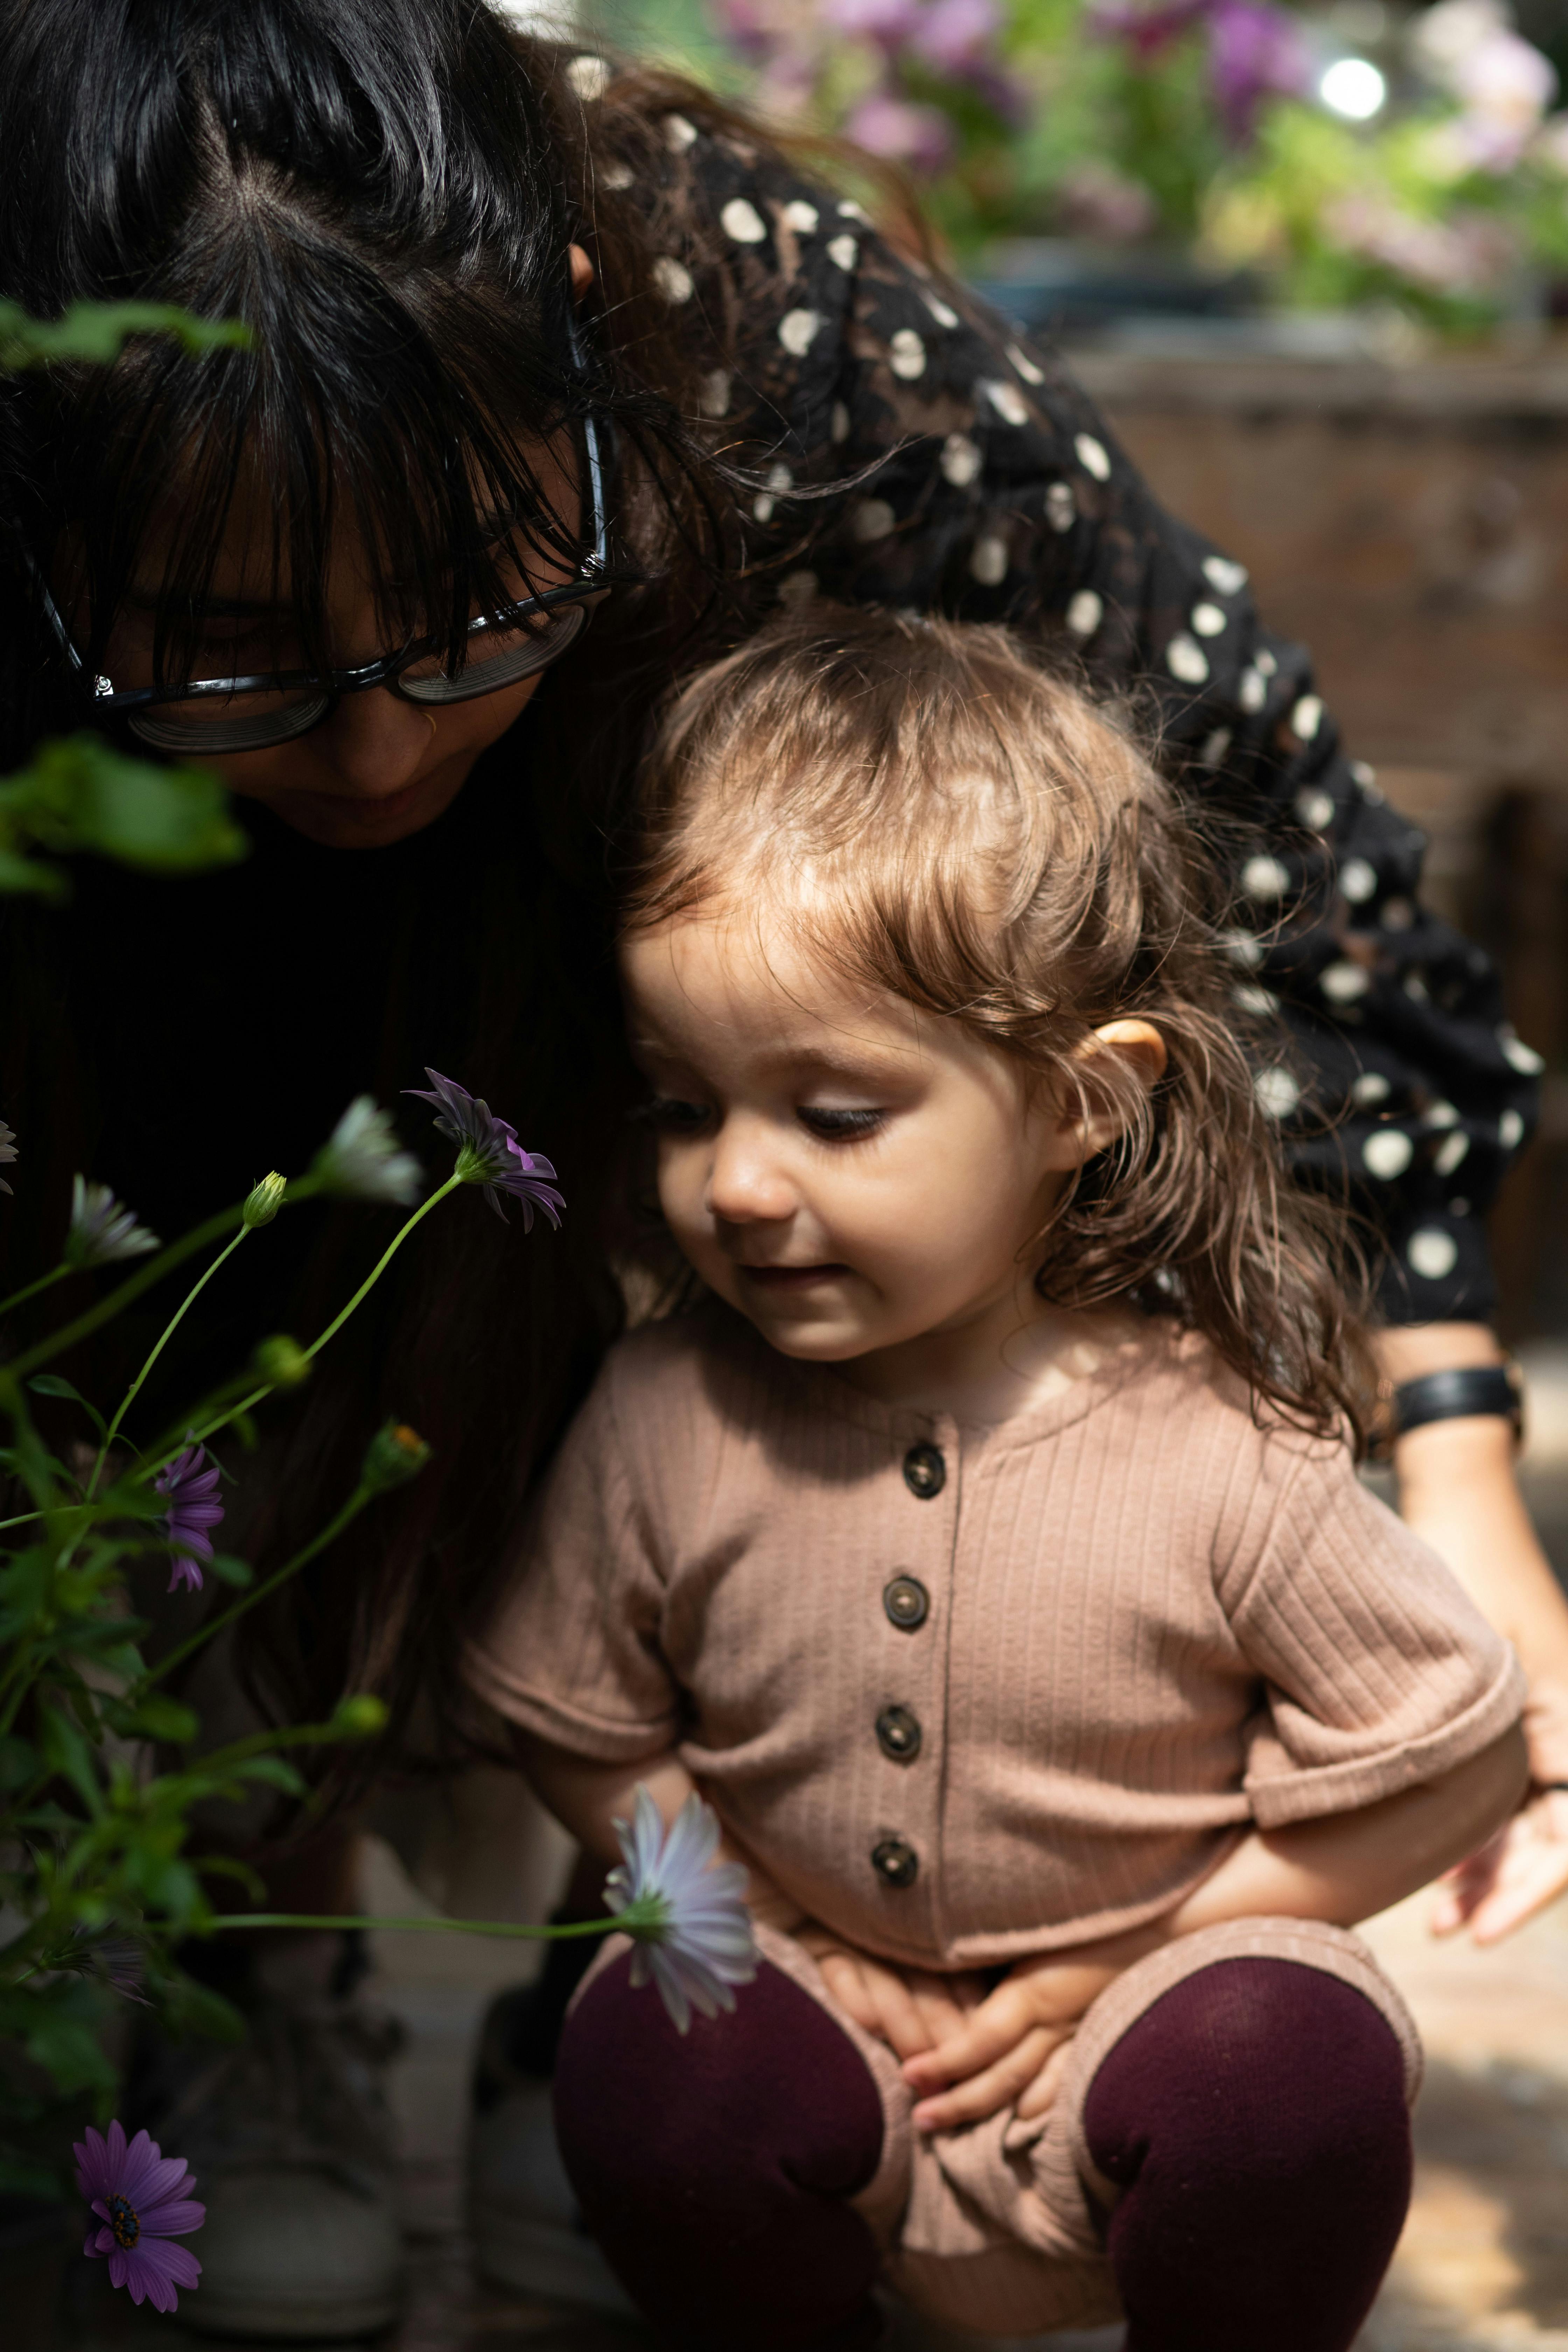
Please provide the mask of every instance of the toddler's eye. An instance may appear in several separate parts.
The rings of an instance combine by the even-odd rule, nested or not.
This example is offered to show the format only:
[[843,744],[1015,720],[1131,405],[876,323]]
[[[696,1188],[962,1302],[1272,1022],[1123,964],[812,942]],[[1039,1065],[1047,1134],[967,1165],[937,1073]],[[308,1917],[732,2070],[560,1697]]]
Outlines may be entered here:
[[661,1132],[683,1136],[696,1133],[708,1123],[710,1113],[706,1107],[669,1097],[656,1096],[640,1107],[636,1116]]
[[858,1139],[876,1132],[883,1123],[884,1113],[879,1109],[808,1106],[798,1108],[797,1118],[813,1134],[825,1140]]

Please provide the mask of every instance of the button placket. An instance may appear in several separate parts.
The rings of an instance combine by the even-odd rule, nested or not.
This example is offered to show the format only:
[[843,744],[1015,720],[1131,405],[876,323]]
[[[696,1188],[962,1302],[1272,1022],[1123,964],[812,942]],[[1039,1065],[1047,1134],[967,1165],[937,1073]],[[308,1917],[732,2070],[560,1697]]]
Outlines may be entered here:
[[883,1583],[879,1598],[888,1625],[902,1634],[924,1637],[902,1655],[922,1709],[935,1708],[924,1716],[904,1696],[884,1703],[874,1719],[874,1733],[883,1758],[904,1772],[916,1766],[907,1785],[911,1807],[903,1825],[878,1824],[869,1850],[870,1867],[885,1891],[905,1895],[923,1879],[921,1909],[929,1907],[937,1890],[930,1876],[938,1851],[942,1747],[945,1725],[945,1642],[932,1648],[933,1619],[950,1575],[956,1506],[957,1430],[944,1421],[941,1436],[918,1437],[905,1445],[899,1465],[903,1486],[913,1501],[924,1507],[943,1500],[936,1511],[921,1509],[899,1523],[913,1565],[897,1569]]

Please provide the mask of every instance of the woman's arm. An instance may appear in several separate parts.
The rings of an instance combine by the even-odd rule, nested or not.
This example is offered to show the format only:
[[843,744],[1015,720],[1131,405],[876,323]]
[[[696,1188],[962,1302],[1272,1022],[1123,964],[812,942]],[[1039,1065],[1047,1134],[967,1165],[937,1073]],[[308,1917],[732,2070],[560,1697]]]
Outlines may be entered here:
[[[1409,1527],[1442,1556],[1490,1622],[1514,1643],[1530,1685],[1524,1721],[1534,1792],[1511,1823],[1456,1869],[1440,1893],[1432,1925],[1441,1934],[1468,1925],[1477,1942],[1494,1942],[1523,1923],[1568,1888],[1568,1604],[1535,1535],[1517,1484],[1512,1430],[1498,1416],[1473,1416],[1426,1424],[1398,1441],[1394,1451],[1401,1514]],[[1503,1353],[1485,1326],[1455,1324],[1388,1330],[1377,1341],[1382,1370],[1396,1384],[1444,1368],[1498,1365]]]
[[1487,1748],[1439,1778],[1352,1812],[1248,1834],[1184,1902],[1159,1920],[1128,1933],[1018,1964],[951,2040],[905,2061],[904,2074],[919,2097],[914,2121],[924,2131],[973,2122],[1014,2102],[1024,2117],[1045,2111],[1054,2095],[1065,2048],[1089,2003],[1132,1962],[1180,1937],[1232,1919],[1269,1916],[1328,1921],[1348,1927],[1387,1907],[1470,1852],[1516,1805],[1527,1771],[1523,1734],[1515,1727]]

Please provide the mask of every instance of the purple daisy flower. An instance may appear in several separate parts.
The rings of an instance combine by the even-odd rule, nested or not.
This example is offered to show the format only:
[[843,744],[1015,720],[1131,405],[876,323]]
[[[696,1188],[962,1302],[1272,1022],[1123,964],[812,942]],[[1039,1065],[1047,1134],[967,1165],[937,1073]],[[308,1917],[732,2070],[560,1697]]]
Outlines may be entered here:
[[176,2287],[195,2288],[202,2265],[188,2249],[169,2242],[203,2226],[206,2208],[186,2195],[195,2184],[182,2158],[165,2158],[142,2129],[128,2146],[122,2126],[111,2121],[106,2138],[89,2126],[84,2142],[75,2144],[78,2188],[102,2226],[89,2231],[83,2250],[88,2256],[108,2256],[112,2285],[127,2287],[135,2305],[148,2299],[162,2313],[177,2309]]
[[221,1475],[216,1465],[204,1468],[208,1458],[203,1446],[194,1444],[168,1464],[153,1481],[156,1491],[169,1497],[170,1508],[160,1523],[167,1541],[180,1548],[172,1562],[170,1592],[184,1581],[192,1590],[201,1590],[204,1581],[198,1559],[212,1560],[214,1547],[207,1530],[220,1523],[226,1514],[216,1496]]
[[482,1183],[493,1210],[506,1222],[500,1196],[504,1192],[522,1203],[525,1231],[531,1230],[534,1205],[558,1228],[565,1200],[552,1183],[557,1172],[549,1160],[539,1154],[531,1154],[519,1144],[514,1129],[490,1112],[487,1102],[472,1097],[464,1088],[426,1066],[433,1091],[405,1089],[414,1098],[426,1102],[437,1109],[436,1129],[459,1147],[455,1172],[465,1181]]
[[632,1983],[640,1987],[651,1977],[679,2032],[688,2032],[693,2007],[709,2018],[735,2007],[732,1986],[752,1980],[758,1958],[751,1918],[742,1898],[747,1873],[739,1864],[713,1862],[720,1833],[716,1814],[693,1792],[667,1832],[647,1785],[637,1784],[633,1823],[614,1822],[626,1863],[607,1875],[604,1898],[616,1914],[650,1898],[661,1907],[655,1924],[627,1928],[638,1939],[632,1968]]
[[[18,1156],[15,1142],[15,1132],[4,1121],[0,1121],[0,1164],[15,1162]],[[11,1194],[14,1188],[0,1179],[0,1193]]]

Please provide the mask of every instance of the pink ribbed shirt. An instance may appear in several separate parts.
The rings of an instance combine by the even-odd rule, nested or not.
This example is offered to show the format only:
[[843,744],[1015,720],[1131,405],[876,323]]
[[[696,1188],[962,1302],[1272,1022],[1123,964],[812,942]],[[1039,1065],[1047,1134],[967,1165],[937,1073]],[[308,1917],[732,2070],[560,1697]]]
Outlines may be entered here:
[[468,1665],[478,1693],[528,1731],[586,1759],[629,1761],[673,1744],[727,1824],[808,1914],[887,1958],[942,1969],[993,1964],[1148,1920],[1176,1904],[1252,1822],[1267,1827],[1356,1808],[1447,1770],[1497,1738],[1521,1711],[1518,1664],[1436,1557],[1360,1486],[1344,1448],[1253,1421],[1245,1393],[1200,1341],[1154,1323],[1091,1376],[990,1430],[881,1405],[830,1371],[782,1359],[730,1309],[714,1305],[631,1335],[612,1351],[545,1486],[510,1592]]

